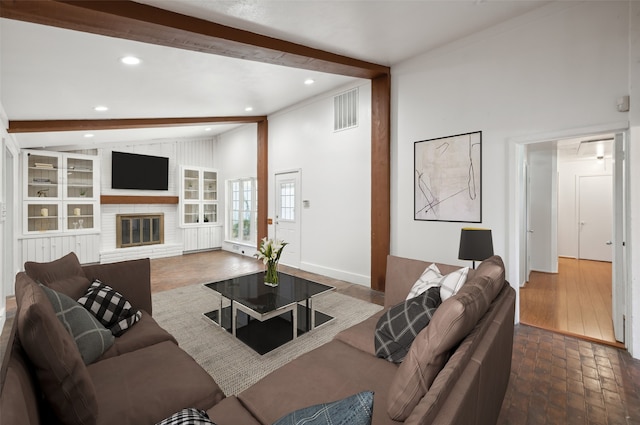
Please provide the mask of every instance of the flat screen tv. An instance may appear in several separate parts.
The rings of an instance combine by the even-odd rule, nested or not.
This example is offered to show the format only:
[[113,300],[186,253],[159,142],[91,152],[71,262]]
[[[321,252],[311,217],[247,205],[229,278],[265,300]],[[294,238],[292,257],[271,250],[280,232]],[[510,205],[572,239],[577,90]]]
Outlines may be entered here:
[[169,158],[129,153],[119,152],[112,152],[112,189],[119,189],[158,190],[168,190]]

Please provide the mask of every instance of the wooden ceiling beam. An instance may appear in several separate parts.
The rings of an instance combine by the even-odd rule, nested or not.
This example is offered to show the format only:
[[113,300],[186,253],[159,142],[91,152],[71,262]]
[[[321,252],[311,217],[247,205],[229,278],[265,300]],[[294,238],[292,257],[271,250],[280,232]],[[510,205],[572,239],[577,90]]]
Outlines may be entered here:
[[68,131],[107,130],[128,129],[149,128],[215,124],[235,124],[256,123],[266,120],[267,116],[232,116],[230,117],[199,117],[165,118],[116,119],[60,120],[26,120],[22,121],[16,120],[10,120],[9,124],[8,133],[14,133],[53,132]]
[[0,17],[7,18],[147,43],[278,65],[369,79],[389,74],[389,67],[372,63],[239,29],[126,0],[59,1],[55,0],[0,0]]

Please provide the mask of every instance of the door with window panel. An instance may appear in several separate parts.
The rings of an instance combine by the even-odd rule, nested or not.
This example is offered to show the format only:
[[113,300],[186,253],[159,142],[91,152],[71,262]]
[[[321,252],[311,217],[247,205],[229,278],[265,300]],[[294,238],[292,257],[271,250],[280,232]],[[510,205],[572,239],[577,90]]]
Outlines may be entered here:
[[286,242],[287,246],[282,252],[280,263],[295,267],[299,267],[300,263],[300,222],[301,212],[300,183],[300,171],[286,173],[276,174],[276,206],[275,237]]

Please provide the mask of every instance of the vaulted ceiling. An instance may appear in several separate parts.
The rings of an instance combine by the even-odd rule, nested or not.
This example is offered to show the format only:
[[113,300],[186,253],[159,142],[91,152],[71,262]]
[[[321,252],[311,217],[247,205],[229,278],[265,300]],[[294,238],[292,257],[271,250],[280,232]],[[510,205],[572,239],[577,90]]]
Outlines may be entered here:
[[[163,139],[200,138],[226,131],[242,123],[242,117],[266,116],[319,94],[352,84],[366,76],[336,68],[311,66],[295,57],[282,61],[295,67],[262,62],[260,57],[232,57],[210,54],[210,46],[189,46],[190,49],[178,48],[163,40],[148,43],[87,32],[78,24],[80,31],[6,18],[14,0],[3,0],[0,9],[0,99],[9,121],[58,120],[194,119],[197,124],[153,127],[144,125],[154,121],[142,121],[128,129],[24,132],[14,134],[21,147],[83,146]],[[286,1],[272,0],[266,1],[147,0],[139,2],[153,7],[247,31],[277,41],[281,40],[365,63],[383,69],[539,7],[547,1],[324,1],[312,0]],[[126,55],[138,56],[142,62],[136,66],[123,65],[119,60]],[[220,124],[213,117],[233,117],[236,121]],[[48,7],[51,1],[31,2],[29,7]],[[107,105],[108,111],[96,112],[94,106]],[[311,78],[314,84],[303,84]]]

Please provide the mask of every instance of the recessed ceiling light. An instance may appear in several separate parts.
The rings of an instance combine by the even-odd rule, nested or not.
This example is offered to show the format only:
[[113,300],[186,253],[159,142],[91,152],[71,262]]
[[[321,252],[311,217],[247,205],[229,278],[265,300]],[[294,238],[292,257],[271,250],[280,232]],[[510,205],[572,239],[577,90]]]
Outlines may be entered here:
[[94,109],[95,111],[100,112],[108,111],[109,108],[105,106],[99,105],[100,106],[95,106]]
[[88,133],[83,135],[85,136],[83,137],[88,138],[93,138],[94,136],[94,134]]
[[137,65],[141,63],[141,61],[138,57],[132,56],[124,56],[126,57],[122,57],[120,60],[123,64],[130,65]]
[[313,79],[309,78],[304,81],[305,86],[306,85],[310,85],[314,83],[315,81]]
[[253,107],[249,106],[248,105],[245,109],[246,112],[249,112],[253,110]]

